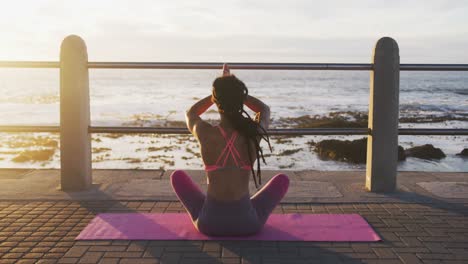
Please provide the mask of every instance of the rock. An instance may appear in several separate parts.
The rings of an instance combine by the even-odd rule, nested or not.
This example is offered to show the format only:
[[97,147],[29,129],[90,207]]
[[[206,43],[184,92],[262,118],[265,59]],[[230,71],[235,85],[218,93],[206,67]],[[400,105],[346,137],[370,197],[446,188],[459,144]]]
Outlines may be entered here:
[[414,157],[422,159],[441,159],[446,157],[446,156],[440,148],[436,148],[431,144],[425,144],[425,145],[413,147],[406,150],[405,152],[408,157]]
[[406,156],[404,148],[402,146],[398,146],[398,161],[401,161],[406,160]]
[[[367,138],[364,138],[351,141],[347,140],[343,141],[339,140],[325,140],[318,142],[315,146],[314,151],[317,152],[320,158],[325,160],[330,159],[340,161],[345,161],[355,163],[366,163],[367,145]],[[406,156],[405,157],[404,149],[400,146],[398,146],[398,161],[405,160]]]
[[452,114],[447,114],[445,115],[427,115],[423,116],[417,115],[419,116],[414,116],[400,117],[399,120],[400,123],[435,123],[449,121],[468,121],[468,116],[459,116]]
[[464,157],[468,157],[468,148],[464,148],[460,153],[456,154],[456,155]]
[[21,163],[25,162],[46,161],[51,160],[55,152],[55,149],[42,149],[38,150],[27,150],[23,151],[17,156],[12,159],[13,162]]
[[367,139],[365,138],[352,141],[347,140],[343,141],[339,140],[324,140],[317,143],[314,150],[318,153],[319,157],[323,159],[330,159],[340,161],[346,161],[354,163],[365,163],[366,161]]

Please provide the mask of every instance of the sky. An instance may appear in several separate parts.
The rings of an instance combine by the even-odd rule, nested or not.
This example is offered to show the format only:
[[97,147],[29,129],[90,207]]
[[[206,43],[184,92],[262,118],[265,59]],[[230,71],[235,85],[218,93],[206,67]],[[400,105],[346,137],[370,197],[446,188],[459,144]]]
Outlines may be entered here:
[[373,47],[379,38],[389,36],[396,40],[400,49],[400,62],[405,63],[468,63],[468,1],[404,0],[381,1],[375,0],[331,0],[323,1],[301,0],[239,0],[235,1],[207,0],[200,1],[186,0],[96,0],[92,1],[38,0],[23,1],[0,0],[0,60],[44,60],[55,61],[59,59],[61,41],[68,35],[77,34],[87,43],[89,61],[220,62],[292,62],[367,63],[371,61]]

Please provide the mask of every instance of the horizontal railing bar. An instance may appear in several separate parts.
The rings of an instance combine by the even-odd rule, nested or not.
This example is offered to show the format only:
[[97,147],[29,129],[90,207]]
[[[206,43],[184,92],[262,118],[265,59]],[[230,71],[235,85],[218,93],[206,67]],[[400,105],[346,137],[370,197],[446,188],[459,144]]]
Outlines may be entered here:
[[[268,133],[272,135],[366,135],[370,134],[369,128],[303,128],[301,129],[269,129]],[[154,127],[90,127],[90,133],[150,133],[173,134],[189,134],[189,132],[186,128],[182,128],[166,127],[168,128]],[[399,128],[399,135],[468,135],[468,129],[452,129],[408,128]]]
[[[256,70],[373,70],[373,64],[359,63],[229,63],[231,69]],[[101,69],[220,69],[223,63],[191,62],[88,62],[88,68]],[[468,64],[400,64],[400,71],[468,71]],[[0,61],[0,68],[60,68],[60,62],[44,61]]]
[[[269,129],[268,133],[272,135],[369,135],[369,128],[303,128],[301,129]],[[93,126],[89,128],[89,133],[121,133],[132,134],[139,133],[176,134],[189,134],[189,132],[186,128],[168,127],[119,127],[97,126]],[[421,128],[399,128],[398,135],[468,135],[468,129],[443,129]],[[60,132],[60,126],[0,126],[0,132]]]
[[144,134],[146,133],[169,134],[190,134],[189,130],[185,128],[169,127],[90,127],[89,129],[90,133],[119,133],[132,134],[136,133],[140,134],[140,133]]
[[[269,129],[268,132],[271,135],[368,135],[368,128],[315,128],[313,129]],[[149,133],[172,134],[189,134],[190,132],[185,128],[175,128],[171,127],[165,128],[143,127],[91,127],[90,130],[91,133]]]
[[468,64],[400,64],[400,71],[468,71]]
[[[372,64],[366,64],[350,63],[346,64],[336,63],[229,63],[229,68],[236,70],[372,70]],[[88,65],[89,68],[112,68],[135,69],[220,69],[224,63],[189,63],[153,62],[90,62]]]
[[0,68],[60,68],[60,62],[46,61],[0,61]]
[[60,127],[58,126],[38,126],[23,125],[19,126],[0,126],[0,132],[27,132],[50,132],[55,133],[60,132]]
[[468,129],[439,129],[419,128],[399,128],[398,130],[398,134],[401,135],[448,135],[452,136],[459,135],[463,136],[464,135],[468,135]]

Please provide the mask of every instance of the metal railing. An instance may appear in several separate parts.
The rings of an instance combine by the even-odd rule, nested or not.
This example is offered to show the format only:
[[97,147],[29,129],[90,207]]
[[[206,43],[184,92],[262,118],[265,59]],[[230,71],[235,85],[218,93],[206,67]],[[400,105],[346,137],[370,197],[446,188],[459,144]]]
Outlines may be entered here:
[[[268,133],[271,135],[370,135],[372,131],[368,128],[300,128],[285,128],[281,129],[268,129]],[[89,133],[113,133],[136,134],[190,134],[187,128],[171,127],[127,127],[121,126],[117,127],[113,126],[89,126]],[[398,128],[398,135],[436,135],[440,136],[447,135],[459,136],[468,135],[468,129],[443,129],[421,128]],[[24,132],[45,132],[56,133],[60,132],[60,126],[36,126],[22,125],[20,126],[0,126],[0,132],[7,132],[11,133]]]
[[[370,191],[394,191],[396,184],[396,171],[398,135],[468,135],[468,129],[398,128],[399,76],[399,71],[468,71],[468,64],[399,64],[399,51],[397,43],[392,38],[382,38],[377,42],[374,52],[373,64],[351,63],[229,63],[231,69],[240,70],[336,70],[373,71],[370,87],[371,93],[369,108],[368,128],[328,128],[268,129],[270,135],[368,135],[367,147],[366,186]],[[137,127],[91,126],[89,104],[89,69],[220,69],[224,63],[164,62],[88,62],[86,46],[83,40],[76,36],[69,36],[62,42],[60,62],[44,61],[0,61],[0,68],[60,68],[60,126],[10,126],[0,125],[0,132],[45,132],[60,133],[61,147],[61,182],[63,190],[79,190],[88,188],[91,183],[91,147],[90,133],[134,133],[186,134],[190,133],[186,128],[174,127]]]
[[[373,70],[373,64],[355,63],[229,63],[230,69],[245,70],[340,70],[363,71],[368,71]],[[203,63],[187,62],[88,62],[88,69],[220,69],[224,63],[207,62]],[[468,64],[400,64],[400,71],[468,71]],[[46,61],[0,61],[0,68],[60,68],[60,62]]]
[[[229,63],[230,69],[251,70],[340,70],[363,71],[373,70],[373,64],[353,63]],[[209,62],[205,63],[183,62],[88,62],[88,69],[220,69],[224,63],[219,63]],[[366,128],[306,128],[302,129],[269,129],[268,132],[272,135],[366,135],[370,134],[370,130]],[[118,127],[108,126],[104,127],[96,126],[92,126],[89,130],[90,133],[149,133],[172,134],[189,134],[188,130],[184,128],[168,127]],[[468,64],[400,64],[400,71],[468,71]],[[400,128],[398,134],[401,135],[468,135],[468,129],[443,129],[413,128]],[[0,61],[0,68],[60,68],[60,62],[46,61]],[[59,132],[59,126],[0,126],[0,132]]]

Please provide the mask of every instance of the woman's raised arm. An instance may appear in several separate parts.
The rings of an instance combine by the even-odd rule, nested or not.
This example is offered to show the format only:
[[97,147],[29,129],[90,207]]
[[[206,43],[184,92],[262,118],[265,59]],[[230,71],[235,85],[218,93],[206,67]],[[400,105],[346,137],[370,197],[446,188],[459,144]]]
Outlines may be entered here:
[[259,115],[258,121],[260,124],[264,129],[268,129],[269,125],[270,117],[270,110],[269,106],[264,103],[260,100],[252,96],[248,95],[245,101],[244,100],[244,104],[257,114],[258,117]]
[[211,95],[200,100],[190,107],[186,112],[186,123],[189,130],[194,136],[198,138],[198,134],[197,132],[199,127],[205,125],[207,125],[207,123],[203,121],[200,117],[200,115],[204,113],[213,103],[211,100]]

